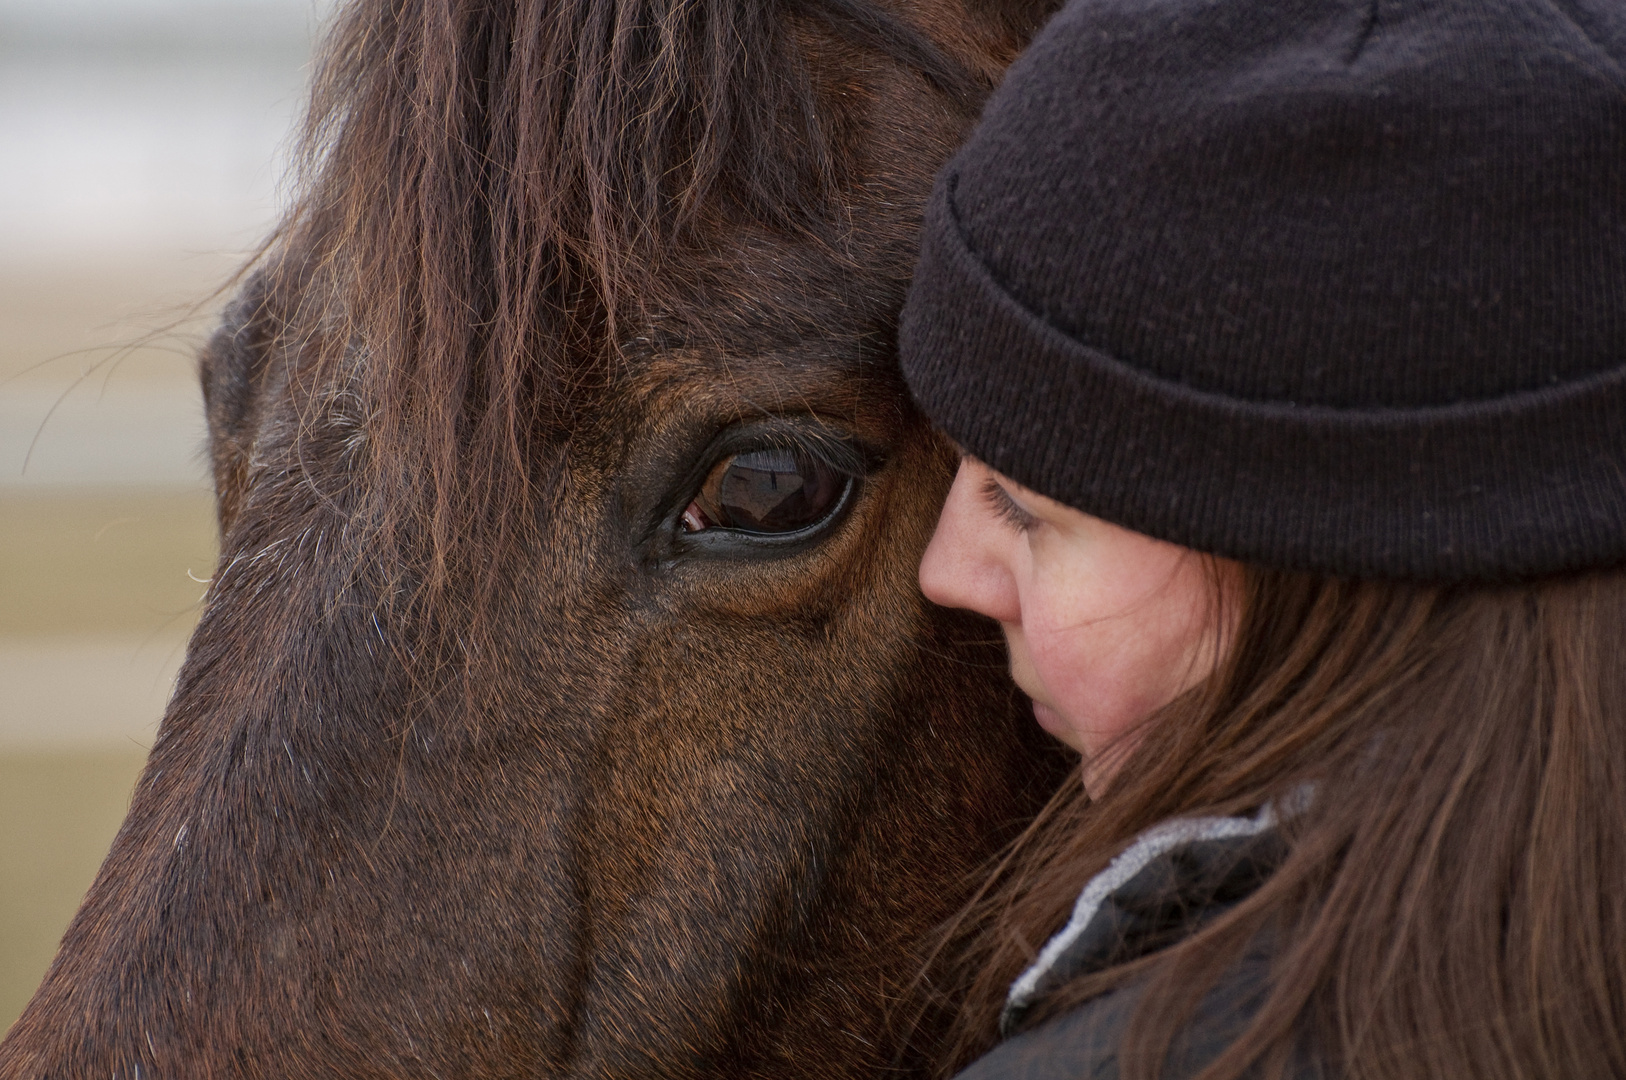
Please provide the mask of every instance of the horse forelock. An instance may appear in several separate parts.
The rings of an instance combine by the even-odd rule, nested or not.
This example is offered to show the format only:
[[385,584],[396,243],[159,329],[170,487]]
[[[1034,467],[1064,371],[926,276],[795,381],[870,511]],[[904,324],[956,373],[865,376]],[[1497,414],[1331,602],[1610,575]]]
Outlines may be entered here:
[[331,29],[319,61],[303,138],[296,202],[263,259],[274,302],[255,309],[283,320],[280,336],[326,401],[336,380],[354,382],[366,417],[368,516],[382,549],[419,564],[430,583],[442,581],[453,550],[467,542],[489,551],[510,544],[533,514],[541,464],[567,437],[585,405],[615,381],[626,317],[655,304],[683,306],[682,297],[660,296],[663,264],[686,246],[693,251],[726,221],[828,245],[846,181],[839,148],[816,106],[816,77],[800,38],[821,31],[916,70],[964,114],[974,107],[982,87],[923,32],[867,0],[353,0]]

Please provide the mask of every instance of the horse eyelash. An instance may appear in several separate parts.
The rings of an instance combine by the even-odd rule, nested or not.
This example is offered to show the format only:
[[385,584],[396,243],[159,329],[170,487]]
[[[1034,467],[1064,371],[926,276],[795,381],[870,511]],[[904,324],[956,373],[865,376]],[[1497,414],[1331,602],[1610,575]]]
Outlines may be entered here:
[[804,453],[845,475],[856,478],[868,471],[869,464],[860,451],[843,438],[823,431],[793,430],[770,430],[763,433],[765,437],[761,443],[730,451],[717,460],[724,460],[732,454],[768,449],[773,449]]
[[991,477],[984,481],[982,492],[988,504],[1002,520],[1009,524],[1020,533],[1027,533],[1036,523],[1036,518],[1017,504],[1001,486]]

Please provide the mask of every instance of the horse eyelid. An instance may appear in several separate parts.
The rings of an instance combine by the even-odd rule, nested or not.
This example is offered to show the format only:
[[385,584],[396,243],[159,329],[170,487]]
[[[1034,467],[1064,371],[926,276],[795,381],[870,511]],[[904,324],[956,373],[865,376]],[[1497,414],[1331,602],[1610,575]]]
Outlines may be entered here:
[[815,430],[797,433],[800,437],[791,436],[792,445],[811,455],[832,468],[852,476],[860,475],[866,471],[867,464],[862,453],[848,440],[833,433]]
[[864,452],[839,435],[818,431],[781,431],[765,433],[765,438],[760,442],[731,449],[715,460],[722,462],[743,454],[768,450],[780,450],[806,454],[823,464],[851,478],[861,478],[869,472],[873,464]]

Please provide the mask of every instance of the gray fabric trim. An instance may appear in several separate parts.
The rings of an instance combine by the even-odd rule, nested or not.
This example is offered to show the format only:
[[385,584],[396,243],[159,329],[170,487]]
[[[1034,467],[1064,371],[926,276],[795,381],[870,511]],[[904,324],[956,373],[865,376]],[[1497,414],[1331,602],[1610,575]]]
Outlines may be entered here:
[[1109,896],[1139,874],[1151,862],[1174,849],[1197,842],[1257,836],[1275,827],[1278,819],[1274,806],[1268,803],[1250,817],[1204,817],[1173,819],[1147,830],[1084,886],[1067,924],[1046,942],[1035,961],[1011,985],[1001,1019],[1002,1028],[1008,1025],[1012,1017],[1035,1001],[1044,977],[1087,928]]

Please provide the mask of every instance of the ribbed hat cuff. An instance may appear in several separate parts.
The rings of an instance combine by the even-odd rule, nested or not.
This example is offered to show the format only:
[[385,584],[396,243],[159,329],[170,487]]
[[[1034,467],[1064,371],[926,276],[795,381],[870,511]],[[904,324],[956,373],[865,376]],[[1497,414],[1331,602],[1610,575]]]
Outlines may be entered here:
[[1345,409],[1233,398],[1164,380],[1074,340],[1012,298],[968,246],[952,210],[952,176],[940,177],[927,210],[922,254],[899,331],[904,373],[919,404],[966,450],[1028,487],[1098,517],[1183,546],[1260,565],[1335,575],[1441,582],[1510,580],[1626,563],[1626,367],[1548,388],[1425,408]]

